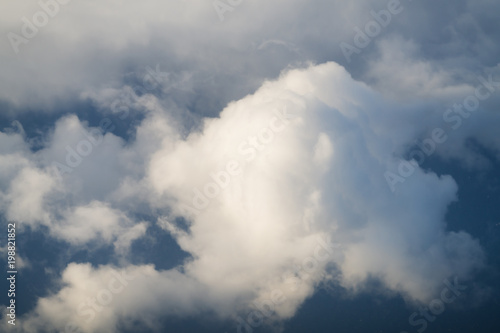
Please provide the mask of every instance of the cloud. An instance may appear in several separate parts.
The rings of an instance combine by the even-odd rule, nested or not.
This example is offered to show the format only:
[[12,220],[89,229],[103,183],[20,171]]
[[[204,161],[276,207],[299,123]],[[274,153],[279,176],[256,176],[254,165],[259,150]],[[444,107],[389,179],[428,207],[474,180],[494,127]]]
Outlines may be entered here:
[[[230,105],[222,112],[219,119],[206,121],[202,134],[195,133],[177,145],[158,152],[152,160],[150,172],[152,186],[161,193],[175,194],[177,208],[190,207],[196,210],[188,233],[178,233],[178,241],[182,248],[210,266],[210,257],[218,262],[225,257],[233,264],[209,274],[194,269],[205,281],[215,281],[239,274],[234,268],[242,265],[237,258],[245,258],[245,271],[258,272],[264,263],[269,263],[268,272],[279,267],[279,263],[304,259],[293,252],[293,244],[317,233],[330,235],[346,248],[344,261],[336,263],[341,267],[344,286],[354,286],[371,274],[381,277],[393,288],[418,299],[424,299],[432,289],[427,281],[437,281],[456,270],[467,271],[475,265],[470,261],[464,261],[456,267],[446,261],[453,251],[461,251],[458,243],[451,241],[457,236],[445,233],[443,221],[447,205],[454,200],[457,188],[451,177],[440,178],[420,170],[396,198],[389,190],[382,175],[394,147],[389,142],[408,138],[394,137],[394,132],[389,130],[389,114],[397,112],[395,106],[389,105],[369,88],[352,80],[342,67],[330,63],[288,73],[278,81],[265,85],[254,94]],[[271,143],[265,143],[261,136],[278,109],[285,106],[292,117],[282,133],[276,133]],[[432,251],[440,252],[439,259],[420,272],[412,262],[430,261]],[[231,176],[223,169],[234,159],[242,170],[242,175]],[[463,244],[471,249],[474,257],[481,258],[481,247],[471,238]],[[223,247],[213,239],[219,234],[235,243],[234,248]],[[371,128],[380,126],[386,130],[373,133]],[[256,243],[263,249],[270,247],[275,251],[256,250]],[[267,104],[264,96],[275,96]],[[191,163],[196,158],[204,163]],[[223,178],[230,178],[227,185],[223,182]],[[287,106],[287,101],[294,101],[293,105]],[[247,140],[256,144],[246,146]],[[456,248],[449,248],[449,243],[455,244]],[[203,204],[200,197],[209,202]],[[279,271],[270,275],[279,276]]]
[[[383,173],[396,170],[409,151],[438,128],[443,128],[450,139],[436,147],[435,155],[474,169],[489,168],[489,163],[470,140],[500,156],[498,132],[498,35],[497,4],[490,1],[461,0],[450,6],[442,1],[410,3],[351,63],[346,63],[339,44],[352,39],[356,29],[373,19],[369,12],[387,8],[387,1],[336,1],[316,0],[306,3],[299,1],[243,1],[220,22],[211,2],[161,2],[117,4],[113,2],[93,1],[61,3],[57,14],[14,54],[7,38],[0,40],[3,70],[0,86],[1,113],[9,120],[28,112],[70,113],[57,119],[35,150],[19,122],[0,132],[0,212],[8,219],[33,228],[47,228],[49,237],[67,242],[71,248],[111,246],[122,267],[68,263],[61,278],[60,290],[39,299],[35,309],[23,317],[18,331],[63,330],[71,322],[85,331],[118,331],[141,320],[155,330],[161,318],[207,314],[255,323],[255,308],[263,314],[272,307],[274,320],[290,319],[321,283],[333,283],[355,293],[367,287],[366,280],[376,277],[390,291],[403,295],[408,302],[427,302],[442,286],[443,279],[455,274],[468,279],[484,264],[484,253],[478,241],[464,231],[449,232],[444,220],[449,204],[458,200],[458,186],[450,176],[439,176],[420,165],[394,192],[389,187]],[[126,260],[135,241],[144,237],[149,226],[155,223],[169,233],[189,256],[182,265],[165,271],[150,265],[134,266]],[[495,90],[455,131],[442,115],[472,94],[491,74]],[[1,14],[1,31],[21,33],[24,16],[30,21],[41,8],[36,1],[30,4],[10,3]],[[111,278],[128,269],[139,276],[119,293],[109,291]],[[86,298],[106,294],[111,292],[114,300],[100,311],[93,309]],[[87,103],[98,114],[90,125],[74,104]],[[130,131],[120,138],[115,129],[125,123]]]
[[[266,82],[254,93],[227,105],[217,118],[205,118],[199,130],[184,135],[177,130],[171,116],[152,96],[141,101],[150,105],[133,141],[126,145],[111,133],[105,134],[100,145],[83,161],[89,166],[64,175],[61,183],[73,191],[74,201],[57,208],[62,217],[45,223],[52,231],[52,235],[78,246],[92,240],[114,244],[118,254],[125,254],[133,239],[144,236],[146,225],[130,218],[137,210],[153,209],[159,226],[171,234],[190,257],[181,266],[167,270],[157,270],[153,266],[91,267],[86,264],[69,264],[62,277],[61,289],[55,294],[40,298],[35,309],[24,318],[23,330],[30,332],[36,327],[60,328],[73,321],[85,331],[117,331],[120,325],[130,325],[137,319],[154,326],[160,316],[189,316],[210,312],[223,319],[241,315],[249,324],[254,307],[273,310],[273,321],[290,318],[321,282],[337,284],[353,292],[364,289],[368,278],[377,277],[388,290],[399,293],[410,301],[427,302],[441,286],[443,280],[453,274],[467,279],[484,263],[484,253],[478,241],[465,232],[447,232],[444,218],[448,205],[456,200],[457,186],[451,176],[438,176],[417,166],[413,175],[393,194],[383,174],[399,162],[395,155],[425,129],[426,122],[417,126],[411,121],[421,109],[420,103],[402,105],[385,97],[365,84],[354,80],[344,68],[334,62],[284,72],[278,80]],[[22,191],[10,186],[6,197],[21,196],[16,202],[33,205],[30,215],[17,215],[21,222],[33,223],[34,218],[54,209],[42,203],[44,198],[50,201],[51,184],[57,178],[35,170],[24,169],[26,186]],[[142,276],[121,293],[113,296],[113,302],[89,320],[77,313],[79,304],[106,287],[106,276],[126,268]],[[59,120],[48,144],[37,155],[62,160],[66,145],[74,146],[86,136],[74,133],[92,130],[74,117]],[[96,172],[104,183],[96,190],[87,184]],[[101,163],[103,153],[113,158],[111,162]],[[102,200],[90,200],[97,192]]]
[[61,239],[76,246],[82,246],[98,238],[105,243],[114,243],[118,252],[126,252],[132,241],[144,234],[147,224],[140,222],[136,224],[124,213],[112,207],[109,203],[99,200],[100,194],[107,194],[118,185],[121,176],[117,174],[119,160],[112,161],[108,158],[121,148],[121,140],[112,134],[102,134],[101,129],[85,127],[74,115],[59,120],[56,124],[54,131],[45,138],[46,146],[35,152],[30,151],[29,145],[19,133],[0,133],[8,139],[2,142],[6,145],[0,159],[0,166],[3,170],[1,184],[2,209],[7,219],[20,222],[18,229],[22,230],[28,225],[35,229],[41,226],[47,227],[52,237]]
[[46,174],[37,169],[31,168],[24,168],[12,181],[10,190],[7,199],[10,204],[7,213],[7,218],[14,221],[19,220],[30,223],[42,220],[46,221],[50,218],[44,208],[43,198],[47,193],[51,191],[54,186],[54,181]]

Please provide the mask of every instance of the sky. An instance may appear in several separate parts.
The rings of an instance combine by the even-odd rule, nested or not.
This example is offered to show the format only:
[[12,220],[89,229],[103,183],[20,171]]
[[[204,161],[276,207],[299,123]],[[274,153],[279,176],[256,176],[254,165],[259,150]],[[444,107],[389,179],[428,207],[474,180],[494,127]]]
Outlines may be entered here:
[[500,328],[500,137],[497,130],[500,123],[500,2],[491,0],[352,0],[275,0],[144,0],[38,0],[0,3],[0,162],[0,259],[4,272],[0,332],[125,332],[284,332],[470,332],[497,333]]

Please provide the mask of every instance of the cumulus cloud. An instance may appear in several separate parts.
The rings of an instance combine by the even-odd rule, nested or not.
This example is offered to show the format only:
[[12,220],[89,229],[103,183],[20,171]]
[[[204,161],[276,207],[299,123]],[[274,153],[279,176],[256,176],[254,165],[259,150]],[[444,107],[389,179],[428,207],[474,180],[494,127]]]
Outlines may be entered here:
[[[498,62],[498,5],[489,1],[458,0],[453,7],[442,1],[405,3],[403,11],[349,63],[338,45],[352,41],[357,29],[374,19],[371,13],[387,7],[387,1],[262,1],[244,2],[225,13],[223,23],[210,1],[128,3],[93,1],[63,3],[46,0],[57,13],[14,51],[9,38],[0,39],[3,73],[0,83],[0,121],[33,112],[56,114],[36,146],[20,122],[4,124],[0,132],[0,212],[5,219],[18,222],[19,230],[47,230],[47,236],[65,242],[73,249],[108,246],[114,249],[110,263],[96,267],[86,263],[66,263],[56,291],[39,298],[34,309],[23,316],[17,331],[72,330],[73,325],[86,332],[112,332],[141,323],[159,331],[161,317],[211,314],[246,326],[259,321],[252,309],[276,321],[291,318],[321,284],[333,284],[354,293],[367,288],[366,280],[377,278],[387,290],[401,295],[409,302],[427,302],[451,274],[467,279],[483,266],[485,255],[479,241],[465,231],[449,232],[444,219],[450,204],[457,201],[459,188],[452,177],[432,172],[411,158],[433,155],[454,160],[472,169],[487,169],[491,163],[470,142],[490,150],[498,161],[500,144],[497,133],[500,72]],[[144,238],[153,224],[172,236],[188,257],[181,265],[168,269],[131,263],[128,256],[135,242]],[[36,4],[9,3],[1,14],[0,30],[20,34],[42,8]],[[413,156],[412,150],[428,143],[438,129],[443,140]],[[75,107],[84,104],[93,110],[93,117]],[[475,98],[479,101],[473,111],[464,107]],[[125,123],[127,130],[119,135],[116,129]]]
[[[293,71],[280,80],[264,86],[256,93],[227,107],[216,120],[206,121],[202,135],[195,134],[171,148],[159,152],[153,157],[150,169],[151,182],[158,192],[177,193],[177,207],[196,209],[189,233],[177,233],[180,246],[202,260],[214,250],[213,258],[218,261],[227,255],[236,263],[227,267],[230,271],[217,270],[204,278],[217,281],[224,277],[228,279],[240,257],[254,259],[245,261],[249,271],[258,271],[252,265],[260,267],[268,261],[272,268],[288,260],[302,260],[294,256],[292,243],[325,232],[345,247],[345,255],[341,263],[343,283],[352,287],[372,274],[387,280],[388,285],[422,300],[433,290],[427,281],[439,281],[453,271],[467,271],[475,266],[474,260],[481,257],[481,247],[469,236],[447,234],[444,230],[443,220],[447,205],[455,199],[456,186],[450,177],[439,178],[420,170],[404,187],[396,198],[390,191],[382,175],[394,148],[390,143],[405,140],[388,131],[374,134],[369,126],[383,126],[389,112],[376,110],[392,108],[391,112],[397,112],[397,107],[388,105],[364,85],[354,82],[340,66],[331,63],[299,71]],[[471,247],[471,259],[451,265],[446,258],[461,249],[450,247],[456,237],[470,240],[463,243],[466,248]],[[272,132],[271,123],[280,107],[294,116],[283,121],[283,132]],[[226,238],[239,245],[237,249],[223,247],[211,237],[219,230]],[[274,251],[255,251],[255,243],[263,248],[272,247]],[[232,175],[228,170],[233,162],[240,169]],[[263,103],[263,96],[281,96]],[[203,165],[190,163],[196,157],[203,161]],[[427,261],[427,270],[414,262]],[[440,253],[437,260],[430,256],[433,251]],[[289,100],[296,102],[287,107]]]
[[[161,314],[187,316],[209,310],[224,318],[245,314],[254,306],[266,306],[274,311],[274,319],[290,318],[321,282],[334,283],[354,292],[363,288],[367,278],[376,277],[390,290],[397,292],[412,301],[428,301],[446,278],[453,274],[468,277],[482,265],[484,254],[478,241],[465,232],[447,232],[444,218],[448,205],[456,199],[457,185],[451,177],[437,175],[419,168],[393,194],[383,174],[399,162],[395,154],[421,130],[409,121],[419,110],[419,104],[408,106],[387,99],[368,86],[351,78],[344,68],[333,62],[284,73],[278,80],[267,82],[253,94],[229,104],[217,118],[205,118],[200,130],[183,137],[169,124],[167,113],[159,107],[149,109],[148,115],[138,128],[135,142],[125,147],[110,132],[104,136],[102,146],[129,166],[99,165],[99,171],[106,175],[114,172],[119,180],[103,186],[99,192],[109,201],[86,201],[83,192],[94,190],[83,185],[75,188],[75,204],[61,210],[62,218],[46,224],[54,227],[53,235],[77,245],[96,238],[114,243],[119,253],[145,232],[145,225],[130,221],[131,199],[154,208],[161,215],[155,223],[174,236],[180,247],[192,256],[180,267],[169,270],[157,270],[152,266],[128,266],[142,276],[140,285],[130,281],[131,288],[112,298],[119,301],[99,312],[92,321],[76,313],[84,298],[98,293],[106,282],[103,276],[116,268],[105,266],[95,268],[82,264],[70,264],[63,275],[61,289],[56,294],[40,299],[32,313],[27,314],[23,328],[28,331],[34,327],[61,327],[72,320],[85,331],[114,331],[127,318],[142,319],[139,308],[149,313],[149,319]],[[56,178],[28,169],[23,179],[39,190],[25,193],[12,186],[6,196],[24,195],[36,214]],[[75,137],[74,128],[90,130],[73,117],[59,121],[52,137]],[[137,162],[135,150],[146,145],[155,137],[155,148],[143,154],[147,161]],[[39,155],[55,156],[64,150],[53,141]],[[91,175],[75,171],[62,177],[69,187],[72,177],[88,181]],[[19,214],[18,220],[29,222],[36,218]],[[101,152],[97,151],[88,161],[99,161]],[[77,138],[64,140],[70,144],[78,144]],[[187,225],[179,224],[178,217],[185,217]],[[142,167],[144,172],[133,172]]]
[[[121,140],[110,134],[103,135],[101,128],[88,128],[74,116],[61,119],[56,125],[54,130],[47,140],[47,147],[32,153],[28,144],[19,133],[2,134],[10,139],[3,142],[7,144],[1,157],[1,166],[4,171],[1,191],[3,212],[8,220],[21,222],[18,227],[22,230],[27,226],[35,228],[42,226],[48,227],[51,235],[75,245],[83,245],[97,238],[108,243],[116,242],[117,250],[124,252],[132,241],[144,234],[146,223],[135,224],[125,213],[111,207],[108,203],[99,200],[101,194],[109,193],[116,185],[120,179],[111,175],[119,169],[119,163],[106,158],[121,146]],[[13,147],[18,147],[17,152],[12,151]]]

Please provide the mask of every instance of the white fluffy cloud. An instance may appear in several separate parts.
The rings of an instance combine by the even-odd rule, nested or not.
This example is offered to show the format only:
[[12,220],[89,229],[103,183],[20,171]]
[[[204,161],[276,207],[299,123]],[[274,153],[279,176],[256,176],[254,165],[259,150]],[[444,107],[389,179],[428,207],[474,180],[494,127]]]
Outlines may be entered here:
[[121,140],[110,134],[103,135],[98,128],[89,129],[75,117],[62,118],[57,124],[53,134],[49,137],[46,147],[34,153],[30,152],[28,143],[23,141],[23,134],[13,133],[0,133],[8,139],[3,141],[6,145],[0,159],[0,166],[3,171],[0,192],[2,199],[2,209],[7,219],[20,222],[18,226],[22,231],[28,225],[35,228],[42,226],[48,227],[51,235],[75,245],[82,245],[96,239],[115,244],[117,251],[126,252],[130,242],[144,234],[146,224],[140,221],[136,224],[124,213],[101,200],[108,193],[118,185],[120,176],[112,173],[119,170],[118,160],[113,160],[113,155],[121,146]]
[[[123,268],[70,264],[63,273],[61,289],[57,294],[40,299],[33,312],[25,316],[22,330],[34,331],[36,326],[62,328],[73,321],[85,332],[116,330],[118,324],[128,324],[141,318],[151,324],[156,315],[186,315],[202,313],[208,309],[225,318],[247,313],[254,306],[272,306],[278,320],[291,317],[321,282],[335,283],[354,291],[363,287],[367,277],[378,277],[388,289],[399,293],[411,300],[428,301],[449,275],[469,277],[475,269],[482,266],[483,254],[480,244],[465,232],[447,232],[444,219],[447,206],[456,199],[457,185],[449,175],[441,177],[418,168],[393,194],[383,173],[398,166],[398,156],[426,127],[415,126],[413,120],[421,111],[421,104],[404,105],[386,99],[365,84],[353,80],[344,68],[334,62],[286,72],[278,80],[264,83],[255,93],[228,105],[217,118],[206,118],[200,130],[185,136],[177,130],[171,115],[150,97],[142,101],[150,106],[133,142],[126,145],[109,132],[83,162],[88,166],[63,175],[56,188],[57,176],[50,172],[51,160],[63,161],[67,145],[76,147],[86,136],[78,132],[91,130],[74,117],[60,119],[46,148],[35,154],[45,168],[25,167],[18,175],[24,174],[23,181],[6,187],[4,196],[17,199],[4,207],[22,222],[32,223],[37,220],[53,229],[53,235],[79,246],[92,239],[114,243],[118,253],[124,253],[133,240],[144,235],[146,226],[128,218],[138,209],[149,207],[160,213],[156,222],[176,239],[180,247],[192,256],[181,267],[160,271],[151,266],[127,266],[141,276],[140,282],[134,280],[91,320],[78,313],[78,307],[109,284],[105,276]],[[69,190],[74,201],[54,208],[50,203]],[[57,209],[63,219],[41,218]],[[187,218],[187,226],[177,225],[175,217]],[[100,177],[98,190],[91,177],[97,173]],[[23,214],[22,205],[33,207]]]
[[[480,247],[470,236],[463,234],[446,234],[443,221],[447,205],[455,199],[456,185],[450,177],[438,177],[420,170],[402,186],[397,196],[391,192],[383,175],[391,160],[391,155],[398,144],[411,139],[388,129],[390,115],[398,111],[397,106],[386,103],[365,86],[352,80],[344,69],[332,63],[289,73],[279,81],[267,84],[254,94],[230,105],[222,112],[219,119],[206,121],[202,134],[197,133],[156,153],[150,166],[150,182],[159,193],[167,193],[175,198],[174,210],[195,208],[188,233],[176,231],[180,246],[198,258],[186,268],[208,283],[240,277],[241,269],[261,281],[280,275],[284,262],[304,260],[300,253],[311,254],[316,243],[309,243],[309,237],[329,235],[345,248],[344,257],[338,264],[342,270],[342,281],[347,286],[354,286],[370,275],[381,277],[392,288],[423,300],[433,291],[433,283],[455,272],[465,273],[475,266],[474,261],[482,256]],[[471,254],[459,262],[449,262],[456,252]],[[232,263],[215,270],[207,268],[225,261]],[[283,127],[273,131],[273,119],[280,122]],[[285,108],[290,118],[275,116]],[[386,130],[375,133],[372,129],[380,126]],[[245,280],[241,286],[252,284]],[[411,124],[400,123],[409,129]],[[217,241],[219,235],[225,242]]]
[[[456,0],[452,6],[444,2],[403,1],[403,10],[359,53],[346,60],[339,45],[353,42],[357,29],[374,20],[372,12],[387,8],[388,0],[230,1],[234,10],[226,11],[221,22],[212,1],[7,1],[0,11],[0,120],[55,119],[35,148],[21,123],[3,124],[0,129],[0,218],[17,222],[19,235],[26,227],[48,231],[47,237],[67,242],[72,250],[92,246],[114,247],[113,258],[122,266],[67,263],[60,280],[60,289],[38,300],[37,307],[22,317],[16,330],[37,333],[40,329],[63,331],[72,323],[85,332],[118,332],[120,325],[133,327],[139,321],[155,329],[163,316],[189,316],[203,313],[250,322],[259,319],[250,311],[256,308],[266,315],[272,308],[275,320],[290,318],[322,282],[338,285],[354,293],[365,288],[367,279],[377,277],[389,291],[403,295],[408,301],[427,301],[451,274],[466,279],[485,263],[480,243],[465,231],[448,232],[444,217],[459,188],[451,176],[439,176],[413,163],[401,164],[413,148],[442,130],[447,139],[434,145],[435,155],[471,168],[488,169],[490,162],[470,144],[471,140],[500,158],[498,3],[489,0]],[[146,237],[148,228],[157,223],[190,257],[178,267],[161,270],[151,265],[134,266],[128,262],[133,241]],[[489,94],[473,112],[456,108],[470,96]],[[116,275],[127,271],[141,277],[125,281],[121,291]],[[12,32],[26,39],[12,49]],[[91,108],[93,128],[80,116]],[[56,113],[46,117],[29,119],[29,113]],[[129,131],[120,138],[114,129],[121,127]],[[98,312],[90,302],[101,297]],[[48,24],[31,25],[46,16]],[[102,307],[106,294],[114,300]],[[392,185],[385,179],[392,172]]]

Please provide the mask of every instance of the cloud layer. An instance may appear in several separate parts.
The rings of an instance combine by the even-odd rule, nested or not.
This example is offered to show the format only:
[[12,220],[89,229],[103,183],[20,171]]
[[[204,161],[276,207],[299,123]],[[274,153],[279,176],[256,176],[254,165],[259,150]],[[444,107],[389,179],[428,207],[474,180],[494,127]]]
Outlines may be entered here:
[[[333,283],[353,291],[364,289],[367,278],[378,277],[389,290],[400,293],[410,301],[427,301],[450,274],[467,277],[482,265],[484,255],[478,242],[465,232],[447,232],[444,217],[448,205],[456,199],[457,186],[451,177],[438,175],[418,168],[393,194],[383,173],[396,167],[400,161],[395,154],[410,143],[419,131],[410,120],[421,110],[418,102],[412,106],[390,101],[363,83],[353,80],[344,68],[333,62],[284,73],[278,80],[267,82],[253,94],[229,104],[218,117],[204,119],[200,129],[186,136],[176,130],[174,117],[150,96],[139,101],[146,106],[146,117],[138,127],[135,141],[127,144],[111,133],[102,135],[102,128],[90,128],[73,116],[59,120],[44,149],[31,153],[19,133],[2,134],[7,138],[2,157],[2,168],[10,172],[2,182],[7,218],[36,227],[44,224],[52,235],[75,246],[83,246],[92,240],[115,245],[116,254],[123,256],[133,240],[144,235],[147,224],[133,217],[144,209],[155,209],[158,225],[171,234],[190,257],[181,267],[160,271],[151,266],[93,267],[86,264],[71,264],[65,269],[58,293],[39,300],[35,309],[23,319],[22,330],[34,332],[36,327],[54,327],[61,331],[70,322],[87,332],[115,330],[129,320],[143,320],[153,326],[157,316],[214,313],[225,319],[241,314],[250,323],[253,319],[245,316],[253,307],[272,310],[274,320],[290,318],[320,283]],[[105,276],[126,268],[141,276],[113,298],[112,307],[107,304],[91,319],[81,313],[91,304],[84,297],[98,294],[109,282]],[[180,216],[188,223],[180,223]]]
[[[360,32],[394,1],[234,1],[221,15],[211,1],[123,3],[116,1],[84,1],[43,0],[31,3],[11,2],[0,13],[2,73],[0,80],[0,121],[10,120],[0,127],[0,215],[6,220],[18,222],[18,233],[34,229],[74,250],[110,248],[110,261],[98,266],[84,262],[66,262],[55,288],[38,299],[35,307],[23,315],[15,329],[21,332],[55,331],[116,332],[139,325],[161,331],[161,319],[209,315],[232,321],[241,328],[289,320],[320,285],[330,284],[354,294],[370,288],[367,282],[377,278],[389,294],[400,294],[409,303],[428,302],[442,287],[442,281],[453,275],[468,279],[485,266],[485,254],[479,241],[464,231],[450,232],[444,217],[450,204],[457,201],[459,189],[454,179],[425,168],[424,162],[434,156],[473,170],[489,169],[491,162],[480,149],[486,149],[498,162],[500,145],[498,135],[500,78],[497,13],[500,5],[491,1],[458,0],[451,5],[445,1],[400,1],[401,11],[348,60],[342,51],[341,43],[357,44]],[[145,240],[152,226],[171,236],[188,256],[179,266],[161,270],[145,258],[141,265],[130,261],[135,241]],[[35,131],[26,129],[39,119],[48,122]],[[30,258],[24,258],[20,269],[30,269]]]

